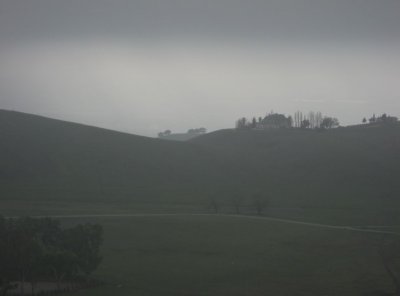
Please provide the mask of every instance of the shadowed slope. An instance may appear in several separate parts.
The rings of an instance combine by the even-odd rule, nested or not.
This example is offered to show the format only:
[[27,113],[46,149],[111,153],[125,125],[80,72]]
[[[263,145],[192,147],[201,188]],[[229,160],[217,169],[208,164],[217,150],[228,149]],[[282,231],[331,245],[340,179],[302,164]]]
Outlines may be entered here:
[[192,145],[149,138],[126,134],[98,128],[9,111],[0,111],[0,164],[1,199],[15,198],[28,199],[108,200],[125,199],[140,201],[161,200],[172,202],[177,201],[190,201],[192,197],[198,197],[205,184],[209,185],[224,177],[223,171],[219,167],[217,158]]
[[243,197],[242,205],[252,206],[255,194],[269,200],[269,207],[349,209],[395,209],[400,203],[400,126],[365,126],[342,128],[322,132],[298,130],[246,131],[223,130],[205,135],[184,143],[147,138],[15,112],[0,111],[0,199],[84,201],[119,201],[159,203],[184,203],[204,206],[213,198],[230,207],[237,196]]
[[256,188],[261,191],[279,206],[336,207],[389,207],[400,205],[400,185],[398,181],[400,177],[400,125],[388,126],[356,126],[325,131],[295,130],[244,131],[236,130],[222,130],[192,140],[191,142],[213,153],[224,154],[227,162],[234,162],[237,167],[247,171],[252,175],[248,188]]

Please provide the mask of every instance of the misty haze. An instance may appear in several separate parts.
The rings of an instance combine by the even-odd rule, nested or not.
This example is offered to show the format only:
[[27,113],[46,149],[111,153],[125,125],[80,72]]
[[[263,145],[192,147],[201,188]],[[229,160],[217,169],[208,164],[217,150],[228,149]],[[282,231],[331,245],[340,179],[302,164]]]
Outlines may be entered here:
[[198,295],[211,296],[284,295],[351,296],[400,295],[400,42],[400,2],[396,0],[375,1],[369,0],[131,0],[0,0],[0,295],[132,295],[153,296]]

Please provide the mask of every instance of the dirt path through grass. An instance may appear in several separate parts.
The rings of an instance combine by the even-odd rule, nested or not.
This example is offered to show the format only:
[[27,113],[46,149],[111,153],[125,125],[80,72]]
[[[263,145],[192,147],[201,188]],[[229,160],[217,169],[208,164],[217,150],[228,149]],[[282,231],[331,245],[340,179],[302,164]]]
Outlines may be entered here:
[[[325,224],[299,221],[262,216],[239,215],[227,214],[201,214],[167,213],[161,213],[157,214],[145,213],[127,214],[94,214],[62,215],[53,215],[41,216],[43,215],[31,216],[37,218],[42,218],[47,217],[63,219],[76,218],[105,218],[144,217],[158,217],[181,216],[197,216],[228,217],[233,218],[244,219],[265,220],[275,222],[290,224],[302,225],[306,226],[337,230],[343,230],[348,231],[369,233],[393,235],[400,236],[400,232],[386,231],[382,230],[370,229],[371,228],[380,228],[383,226],[356,226],[342,226]],[[7,217],[10,218],[17,218],[15,217]],[[384,226],[387,227],[393,227],[391,226]]]

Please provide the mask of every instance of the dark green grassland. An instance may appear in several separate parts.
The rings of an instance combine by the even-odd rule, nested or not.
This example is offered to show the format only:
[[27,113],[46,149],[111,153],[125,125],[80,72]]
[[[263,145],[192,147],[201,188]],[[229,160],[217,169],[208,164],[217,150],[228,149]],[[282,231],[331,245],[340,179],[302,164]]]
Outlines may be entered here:
[[[336,225],[367,226],[394,226],[386,229],[397,231],[400,220],[400,125],[348,127],[325,131],[297,130],[251,131],[223,130],[198,137],[187,142],[167,141],[142,137],[9,111],[0,111],[0,213],[7,216],[24,215],[70,215],[140,213],[213,213],[208,206],[212,200],[220,205],[222,213],[234,213],[234,200],[240,200],[240,212],[247,215],[255,215],[254,199],[261,197],[269,202],[263,215],[294,220]],[[284,223],[220,215],[198,216],[176,216],[63,218],[63,223],[76,223],[88,218],[105,226],[104,260],[95,276],[109,283],[98,289],[83,291],[79,295],[356,295],[382,295],[392,292],[394,288],[382,265],[378,252],[383,235]]]
[[385,295],[384,292],[391,292],[395,289],[384,269],[377,250],[382,236],[325,229],[241,218],[215,216],[207,217],[181,217],[105,218],[96,220],[103,225],[107,234],[104,249],[104,261],[96,275],[100,278],[108,281],[109,285],[92,291],[83,291],[81,295],[158,295],[300,295],[340,295],[344,296],[365,295]]

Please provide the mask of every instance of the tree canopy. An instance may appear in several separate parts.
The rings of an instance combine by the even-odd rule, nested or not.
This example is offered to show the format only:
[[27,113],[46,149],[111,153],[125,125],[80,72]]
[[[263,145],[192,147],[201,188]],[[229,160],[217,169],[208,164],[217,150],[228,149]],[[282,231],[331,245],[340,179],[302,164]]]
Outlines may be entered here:
[[251,121],[244,117],[241,118],[236,121],[236,129],[243,129],[247,130],[254,129],[261,129],[259,130],[268,129],[287,128],[310,129],[329,129],[339,127],[339,120],[334,117],[323,116],[321,112],[317,112],[311,111],[307,114],[299,111],[296,111],[293,117],[282,114],[272,112],[267,114],[265,117],[259,117],[258,122],[255,116]]
[[[34,287],[34,283],[40,280],[51,278],[58,284],[65,279],[73,279],[79,277],[88,277],[99,265],[101,261],[100,248],[102,241],[103,230],[101,226],[96,224],[80,224],[71,228],[65,229],[61,227],[59,222],[50,218],[43,218],[37,219],[29,218],[7,219],[0,217],[0,295],[6,295],[7,291],[12,287],[10,283],[15,282],[30,282]],[[25,286],[22,283],[21,290]],[[23,289],[20,294],[24,294]]]

